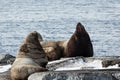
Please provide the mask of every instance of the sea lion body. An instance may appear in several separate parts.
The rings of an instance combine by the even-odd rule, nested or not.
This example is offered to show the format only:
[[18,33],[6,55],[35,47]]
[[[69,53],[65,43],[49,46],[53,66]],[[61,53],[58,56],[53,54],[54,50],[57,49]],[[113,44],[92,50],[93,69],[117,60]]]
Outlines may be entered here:
[[11,79],[14,80],[27,80],[28,76],[33,73],[42,71],[46,71],[47,69],[45,68],[48,62],[48,61],[47,57],[40,43],[39,42],[39,36],[38,32],[31,32],[26,38],[23,42],[19,49],[18,53],[14,62],[12,65],[11,69],[10,73],[11,71]]
[[79,56],[88,57],[92,57],[93,55],[93,48],[92,43],[90,39],[89,35],[82,24],[80,23],[78,23],[76,27],[76,30],[75,31],[69,40],[65,48],[64,53],[64,57],[74,57]]

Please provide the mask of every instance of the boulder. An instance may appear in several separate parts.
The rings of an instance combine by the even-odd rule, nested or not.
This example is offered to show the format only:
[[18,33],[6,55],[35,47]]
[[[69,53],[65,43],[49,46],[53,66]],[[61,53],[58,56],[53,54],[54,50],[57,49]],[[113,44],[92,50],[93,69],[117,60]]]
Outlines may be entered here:
[[11,80],[10,77],[10,71],[5,71],[7,72],[0,73],[0,80]]
[[[86,57],[88,58],[80,57],[73,57],[71,58],[63,58],[60,60],[52,61],[48,63],[47,68],[47,69],[51,71],[47,72],[43,72],[35,73],[29,76],[28,80],[120,80],[120,71],[119,67],[117,68],[106,68],[102,67],[102,63],[103,61],[110,60],[120,59],[120,57]],[[80,67],[74,70],[72,69],[75,67],[77,67],[75,66]],[[94,64],[95,65],[97,64],[96,68],[94,68]],[[93,66],[93,68],[92,68],[88,66]],[[81,66],[82,66],[84,67],[80,69]],[[91,65],[88,63],[92,63],[92,65]],[[61,68],[62,67],[61,71],[59,68]],[[68,68],[72,67],[71,68],[71,69]],[[95,62],[96,60],[96,64]],[[100,65],[101,67],[99,67]],[[86,66],[83,66],[84,65]]]
[[104,60],[102,63],[103,67],[113,66],[114,65],[118,64],[120,68],[120,59],[113,59],[111,60]]
[[[120,80],[120,70],[119,68],[107,69],[108,68],[104,69],[94,69],[86,67],[88,65],[86,65],[84,69],[75,70],[71,70],[63,71],[65,70],[61,71],[63,70],[59,71],[56,71],[56,69],[57,69],[64,66],[71,64],[74,66],[73,64],[80,61],[80,62],[82,61],[86,63],[93,62],[95,60],[108,61],[113,60],[111,61],[116,61],[120,59],[120,57],[91,57],[87,58],[81,57],[74,57],[70,58],[63,58],[60,60],[52,61],[47,64],[47,69],[50,71],[44,72],[40,72],[33,74],[29,76],[28,80]],[[10,80],[10,73],[8,70],[7,72],[1,73],[0,74],[0,80]],[[73,66],[72,68],[74,68]]]
[[0,54],[0,64],[12,64],[14,62],[15,58],[15,57],[9,54]]
[[112,74],[114,74],[114,70],[111,74],[111,70],[109,73],[109,71],[105,72],[103,71],[104,72],[100,71],[95,70],[97,71],[91,70],[92,71],[88,70],[90,71],[85,72],[87,71],[68,71],[64,72],[66,71],[54,72],[44,72],[32,74],[33,75],[29,76],[28,80],[119,80],[120,78],[115,78],[117,77]]

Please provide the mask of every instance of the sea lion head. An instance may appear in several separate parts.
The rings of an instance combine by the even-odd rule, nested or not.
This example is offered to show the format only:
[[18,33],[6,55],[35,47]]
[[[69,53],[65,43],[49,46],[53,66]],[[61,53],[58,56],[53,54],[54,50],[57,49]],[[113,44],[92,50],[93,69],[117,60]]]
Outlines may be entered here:
[[35,31],[28,34],[28,35],[23,42],[19,49],[18,53],[17,58],[26,58],[24,57],[29,58],[30,58],[34,60],[35,62],[41,66],[44,66],[42,67],[46,66],[46,65],[48,61],[46,54],[41,45],[39,42],[39,33]]
[[83,25],[79,22],[76,26],[76,29],[74,34],[78,37],[77,38],[85,37],[87,32],[86,31]]

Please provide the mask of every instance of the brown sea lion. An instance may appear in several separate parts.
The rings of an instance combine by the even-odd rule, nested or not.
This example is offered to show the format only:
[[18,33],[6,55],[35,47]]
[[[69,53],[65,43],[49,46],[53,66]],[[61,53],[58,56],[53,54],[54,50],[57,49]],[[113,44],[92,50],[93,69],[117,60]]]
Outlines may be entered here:
[[39,43],[41,41],[43,41],[43,39],[40,33],[37,32],[38,36]]
[[67,46],[68,40],[64,40],[60,41],[56,41],[56,42],[60,48],[61,52],[61,57],[64,57],[65,49]]
[[36,32],[31,32],[26,38],[25,40],[20,47],[20,48],[17,55],[15,60],[13,64],[12,63],[11,72],[11,79],[14,80],[27,80],[28,76],[33,73],[36,72],[44,71],[48,70],[44,67],[47,65],[48,61],[48,60],[44,51],[41,45],[40,44],[38,38],[39,40],[39,36],[38,32],[34,31]]
[[57,43],[55,42],[57,41],[52,41],[48,40],[50,41],[41,41],[40,43],[42,46],[47,56],[49,61],[56,60],[60,59],[62,57],[61,54],[61,50]]
[[76,30],[75,31],[68,42],[65,48],[64,53],[64,57],[72,57],[79,56],[88,57],[92,57],[93,55],[93,47],[89,36],[83,25],[80,23],[78,23],[76,27]]

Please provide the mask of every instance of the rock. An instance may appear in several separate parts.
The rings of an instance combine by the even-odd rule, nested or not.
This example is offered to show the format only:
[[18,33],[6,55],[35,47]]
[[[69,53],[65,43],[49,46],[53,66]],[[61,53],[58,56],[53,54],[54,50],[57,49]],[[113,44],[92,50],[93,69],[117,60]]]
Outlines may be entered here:
[[0,73],[0,80],[11,80],[10,77],[10,71],[7,71],[3,73]]
[[113,59],[111,60],[106,60],[102,61],[102,66],[105,67],[112,66],[118,64],[120,68],[120,59]]
[[[96,60],[101,60],[106,61],[110,60],[114,61],[114,60],[116,61],[120,59],[120,57],[91,57],[87,58],[79,57],[74,57],[72,58],[62,58],[62,59],[58,61],[58,60],[55,61],[50,64],[47,65],[47,69],[51,70],[52,71],[45,72],[41,72],[33,74],[29,76],[28,80],[120,80],[120,70],[119,68],[113,69],[89,69],[87,68],[82,70],[78,70],[64,71],[54,71],[55,69],[65,65],[69,63],[70,64],[75,62],[79,60],[84,60],[82,61],[88,62]],[[8,70],[7,72],[1,73],[0,76],[0,80],[10,80],[10,73]]]
[[76,62],[80,60],[84,60],[83,59],[82,57],[72,57],[70,58],[62,58],[59,60],[53,61],[48,63],[46,67],[47,67],[47,69],[51,70],[49,71],[54,71],[59,68],[65,66],[69,64],[74,64],[72,63]]
[[[77,63],[77,68],[78,66],[80,67],[75,70],[86,69],[102,69],[103,68],[110,69],[106,67],[110,66],[111,63],[111,66],[117,64],[119,64],[120,60],[120,57],[85,57],[87,58],[83,57],[72,57],[70,58],[61,58],[60,60],[52,61],[47,64],[47,69],[49,69],[51,71],[59,70],[59,68],[63,67],[61,68],[65,67],[63,68],[70,70],[68,69],[70,65],[71,66],[72,66],[73,69]],[[117,68],[117,65],[116,66]],[[119,69],[119,66],[118,67]]]
[[13,63],[13,62],[15,59],[15,57],[9,54],[0,54],[0,64],[8,64]]
[[12,65],[15,60],[15,58],[10,58],[7,62],[7,63]]
[[118,79],[114,76],[113,77],[112,73],[108,72],[110,71],[105,72],[103,71],[104,72],[100,71],[96,71],[98,70],[94,71],[95,70],[92,71],[89,70],[87,73],[86,70],[84,71],[69,71],[63,72],[65,71],[55,72],[47,72],[35,73],[29,76],[28,80],[115,80],[119,80],[120,78]]
[[[89,69],[86,67],[87,65],[85,67],[85,69],[71,70],[63,71],[65,70],[58,71],[54,71],[57,69],[61,67],[63,67],[70,64],[73,64],[78,61],[82,61],[86,63],[93,62],[95,60],[100,60],[101,62],[103,61],[112,60],[114,61],[115,59],[116,63],[118,59],[119,61],[120,57],[90,57],[86,58],[82,57],[73,57],[71,58],[63,58],[60,60],[53,61],[48,63],[47,68],[48,69],[51,71],[47,72],[42,72],[33,74],[29,76],[28,80],[120,80],[120,70],[119,68],[107,69],[108,68],[104,69],[99,68],[97,69]],[[73,66],[70,67],[74,68]],[[114,64],[114,63],[115,62],[111,63]]]

